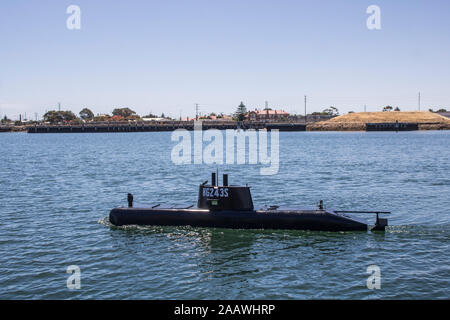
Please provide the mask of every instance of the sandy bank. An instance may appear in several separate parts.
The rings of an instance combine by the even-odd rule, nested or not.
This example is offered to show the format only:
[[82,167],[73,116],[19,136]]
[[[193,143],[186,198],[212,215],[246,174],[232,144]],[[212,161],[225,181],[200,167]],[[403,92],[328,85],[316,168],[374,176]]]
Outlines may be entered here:
[[308,131],[365,131],[366,123],[389,123],[400,122],[419,123],[419,130],[446,130],[450,129],[450,119],[435,113],[424,111],[422,112],[372,112],[350,113],[325,121],[310,124],[306,127]]

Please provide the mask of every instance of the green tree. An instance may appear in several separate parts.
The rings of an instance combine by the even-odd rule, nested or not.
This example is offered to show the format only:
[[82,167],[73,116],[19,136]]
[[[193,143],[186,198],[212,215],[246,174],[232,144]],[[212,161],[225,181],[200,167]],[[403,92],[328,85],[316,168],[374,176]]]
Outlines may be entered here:
[[388,112],[393,110],[393,107],[388,105],[389,106],[385,106],[382,111],[384,112]]
[[133,115],[136,115],[136,112],[127,107],[123,108],[117,108],[112,111],[113,116],[120,116],[124,118],[127,118]]
[[69,111],[58,111],[52,110],[45,113],[43,117],[44,121],[52,123],[52,124],[70,121],[77,119],[76,115],[73,112]]
[[69,121],[76,120],[78,119],[76,115],[71,111],[61,111],[63,115],[64,121]]
[[43,118],[45,122],[56,123],[64,121],[61,115],[58,111],[52,110],[47,112],[46,112],[43,117]]
[[447,110],[443,108],[442,108],[438,110],[436,111],[438,112],[447,112]]
[[243,102],[241,101],[240,105],[239,105],[235,114],[235,118],[236,117],[238,121],[244,121],[245,117],[245,116],[247,113],[247,109]]
[[94,114],[91,110],[87,108],[83,108],[79,113],[80,118],[84,120],[92,120],[94,118]]
[[339,112],[337,108],[333,106],[330,107],[330,108],[332,111],[332,115],[337,115],[335,116],[339,115]]
[[327,115],[331,115],[335,116],[339,115],[339,112],[337,108],[333,106],[330,106],[330,107],[323,110],[322,113],[322,114]]
[[7,123],[10,123],[11,121],[12,120],[8,119],[6,115],[5,115],[3,119],[2,118],[1,123],[5,123],[3,124]]
[[401,110],[399,109],[401,108],[397,107],[393,110],[396,111],[397,111],[397,112]]

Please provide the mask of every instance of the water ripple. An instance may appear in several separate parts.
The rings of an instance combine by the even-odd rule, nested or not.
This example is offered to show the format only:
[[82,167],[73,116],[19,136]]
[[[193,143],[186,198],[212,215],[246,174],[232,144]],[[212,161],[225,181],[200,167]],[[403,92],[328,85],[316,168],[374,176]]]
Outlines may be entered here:
[[[219,168],[229,172],[232,183],[249,183],[252,187],[254,202],[258,205],[314,206],[320,198],[329,207],[344,209],[375,209],[393,211],[386,233],[354,232],[330,233],[326,232],[255,230],[233,230],[209,228],[174,227],[111,226],[107,216],[111,208],[126,203],[126,192],[132,192],[137,202],[144,204],[166,203],[170,205],[194,204],[198,185],[215,166],[175,166],[170,161],[170,133],[76,134],[44,135],[10,134],[0,135],[0,186],[1,213],[0,236],[0,299],[7,299],[277,299],[450,299],[450,194],[448,132],[424,133],[282,133],[280,144],[280,171],[278,175],[265,177],[259,176],[259,166],[226,165]],[[381,269],[381,290],[370,290],[366,287],[367,267],[374,264]],[[78,265],[81,269],[81,290],[69,290],[66,285],[68,265]]]

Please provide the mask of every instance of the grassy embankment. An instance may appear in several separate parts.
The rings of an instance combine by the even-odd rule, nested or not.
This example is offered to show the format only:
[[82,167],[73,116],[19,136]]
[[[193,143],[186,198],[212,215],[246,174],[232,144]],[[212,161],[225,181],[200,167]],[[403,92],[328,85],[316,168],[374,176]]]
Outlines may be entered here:
[[402,122],[419,123],[419,130],[450,130],[450,118],[447,118],[438,114],[426,111],[422,111],[420,112],[369,112],[351,113],[336,117],[329,120],[310,124],[306,127],[308,131],[365,131],[366,123],[379,123]]

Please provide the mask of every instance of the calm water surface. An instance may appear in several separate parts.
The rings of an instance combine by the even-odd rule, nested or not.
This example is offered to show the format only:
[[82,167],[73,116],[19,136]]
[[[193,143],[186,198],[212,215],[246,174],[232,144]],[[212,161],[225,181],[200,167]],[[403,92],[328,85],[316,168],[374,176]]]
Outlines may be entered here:
[[[250,183],[256,206],[279,204],[291,206],[314,206],[322,198],[328,207],[343,209],[379,209],[393,212],[389,220],[390,226],[385,234],[360,232],[339,233],[260,230],[235,230],[180,227],[112,227],[106,219],[111,208],[126,204],[126,192],[133,192],[136,203],[182,205],[195,203],[198,184],[207,179],[216,166],[198,165],[175,166],[170,160],[171,142],[169,133],[49,134],[0,133],[0,299],[130,299],[134,298],[157,299],[318,299],[329,298],[346,299],[409,298],[450,299],[450,132],[431,132],[399,133],[280,133],[280,170],[276,176],[260,176],[258,165],[240,165],[220,166],[219,170],[229,172],[232,184]],[[381,290],[370,290],[366,288],[367,266],[377,264],[381,270]],[[81,269],[81,290],[69,290],[66,286],[68,265],[78,265]]]

